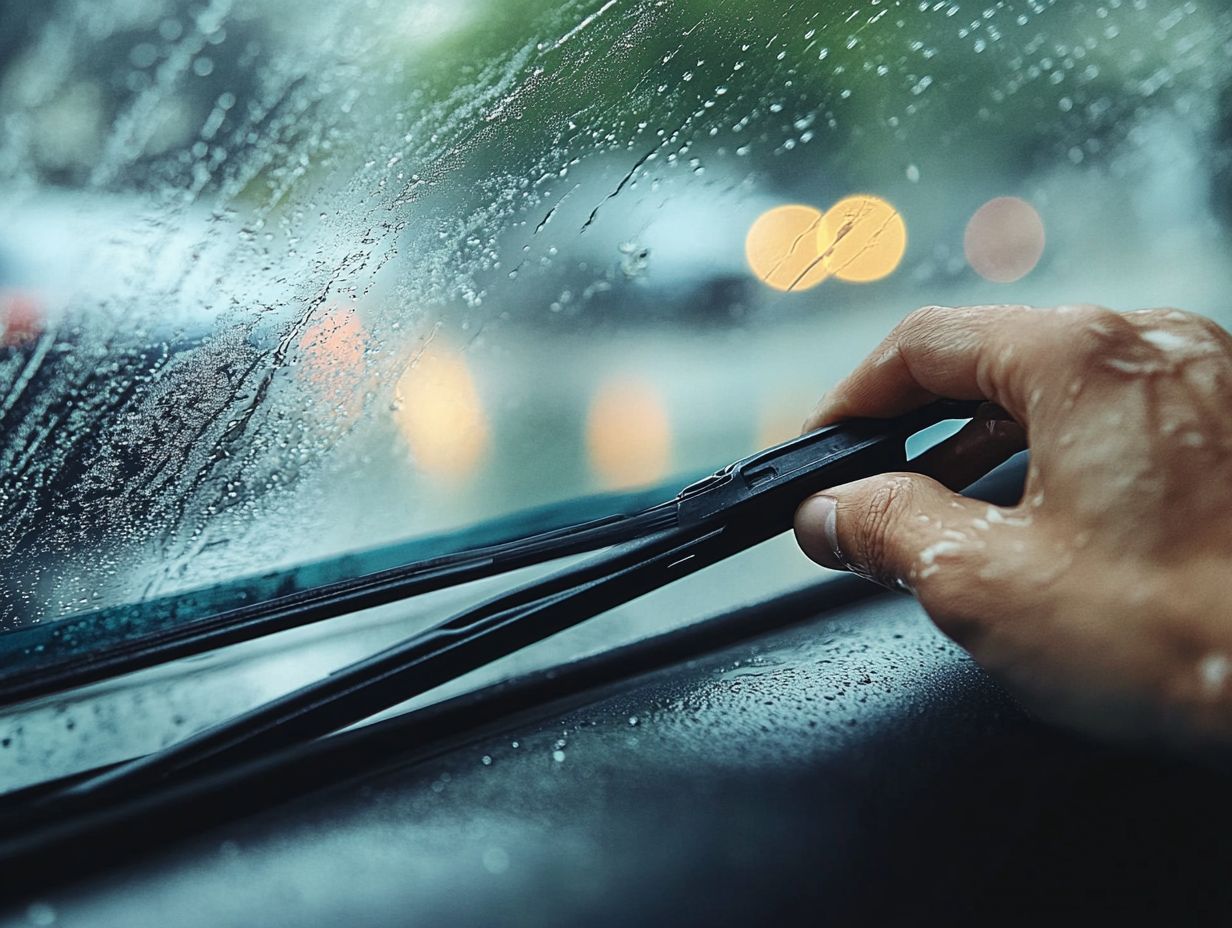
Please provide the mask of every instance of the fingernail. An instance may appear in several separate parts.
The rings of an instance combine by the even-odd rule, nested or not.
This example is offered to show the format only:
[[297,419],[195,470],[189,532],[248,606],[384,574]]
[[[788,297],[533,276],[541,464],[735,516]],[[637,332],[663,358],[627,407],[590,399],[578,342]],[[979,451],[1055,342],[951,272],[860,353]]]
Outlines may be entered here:
[[837,529],[837,498],[825,495],[818,495],[810,498],[798,510],[796,520],[797,537],[804,553],[818,563],[836,570],[847,569],[838,544]]

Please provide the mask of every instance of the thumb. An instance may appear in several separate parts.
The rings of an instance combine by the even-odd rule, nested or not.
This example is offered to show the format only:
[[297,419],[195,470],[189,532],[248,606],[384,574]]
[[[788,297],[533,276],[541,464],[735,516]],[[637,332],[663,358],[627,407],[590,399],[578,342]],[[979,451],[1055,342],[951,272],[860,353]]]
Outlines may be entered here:
[[949,580],[957,580],[976,571],[985,563],[988,523],[980,517],[989,505],[957,495],[930,478],[916,474],[884,474],[836,487],[806,500],[797,510],[794,530],[803,553],[825,567],[847,570],[890,587],[917,591],[944,567]]

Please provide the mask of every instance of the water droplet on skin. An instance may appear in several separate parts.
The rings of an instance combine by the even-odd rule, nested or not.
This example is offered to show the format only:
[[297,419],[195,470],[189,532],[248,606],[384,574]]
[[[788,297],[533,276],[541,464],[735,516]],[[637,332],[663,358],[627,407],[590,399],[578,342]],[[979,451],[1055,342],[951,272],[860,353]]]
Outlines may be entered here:
[[1018,527],[1025,527],[1032,525],[1032,520],[1030,516],[1013,517],[1005,515],[1002,511],[994,507],[989,507],[985,513],[984,518],[988,523]]
[[563,763],[566,757],[565,752],[562,750],[558,749],[553,752],[552,756],[555,763]]
[[942,541],[930,546],[921,551],[919,555],[919,560],[926,565],[932,565],[938,557],[943,557],[947,555],[956,553],[962,549],[962,545],[954,541]]
[[1178,333],[1161,329],[1156,330],[1147,330],[1139,333],[1142,340],[1164,351],[1176,351],[1194,347],[1194,343]]

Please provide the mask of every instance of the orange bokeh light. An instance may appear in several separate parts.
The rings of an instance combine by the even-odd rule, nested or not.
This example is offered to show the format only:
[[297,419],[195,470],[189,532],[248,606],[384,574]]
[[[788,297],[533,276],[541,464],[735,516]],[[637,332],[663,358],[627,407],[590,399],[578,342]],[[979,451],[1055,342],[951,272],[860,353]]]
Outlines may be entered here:
[[841,200],[825,213],[819,226],[817,247],[828,272],[846,282],[865,283],[883,279],[897,268],[905,253],[907,241],[906,225],[902,217],[892,205],[879,197],[868,195],[854,195]]
[[799,291],[808,289],[822,282],[829,273],[821,262],[817,244],[817,232],[822,219],[822,212],[808,205],[792,204],[773,208],[761,214],[748,230],[745,242],[745,253],[750,269],[761,281],[774,289],[782,291]]
[[871,195],[861,194],[844,198],[824,213],[809,205],[791,204],[775,207],[761,214],[754,222],[746,235],[745,252],[750,269],[765,284],[779,291],[802,291],[815,286],[832,276],[849,283],[867,283],[885,278],[898,267],[905,253],[907,242],[906,225],[901,215],[887,200]]
[[489,439],[488,425],[473,375],[463,356],[437,339],[400,376],[395,388],[396,404],[393,420],[408,443],[419,470],[436,478],[456,482],[474,473],[487,450]]
[[622,488],[647,484],[666,476],[671,462],[671,430],[663,398],[653,386],[638,378],[619,376],[601,385],[591,402],[586,427],[587,449],[592,470],[605,487]]
[[45,320],[42,308],[36,297],[32,294],[19,291],[8,291],[0,290],[0,347],[14,347],[30,343],[38,339],[43,332]]

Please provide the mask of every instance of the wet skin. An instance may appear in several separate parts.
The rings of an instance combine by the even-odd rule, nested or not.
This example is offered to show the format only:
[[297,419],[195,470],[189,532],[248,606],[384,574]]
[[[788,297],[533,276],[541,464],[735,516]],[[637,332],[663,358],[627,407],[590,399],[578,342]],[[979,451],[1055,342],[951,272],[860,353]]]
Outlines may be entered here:
[[[1101,736],[1191,744],[1232,743],[1232,336],[1208,320],[1176,310],[1157,309],[1121,314],[1092,306],[1041,307],[924,308],[908,316],[856,370],[825,396],[805,425],[807,430],[854,416],[891,416],[940,397],[989,400],[1014,419],[978,418],[928,457],[929,477],[893,473],[838,487],[805,501],[796,514],[796,538],[812,560],[914,592],[933,620],[1028,706],[1048,718]],[[1028,444],[1032,457],[1023,500],[1011,509],[965,499],[951,491]]]

